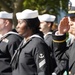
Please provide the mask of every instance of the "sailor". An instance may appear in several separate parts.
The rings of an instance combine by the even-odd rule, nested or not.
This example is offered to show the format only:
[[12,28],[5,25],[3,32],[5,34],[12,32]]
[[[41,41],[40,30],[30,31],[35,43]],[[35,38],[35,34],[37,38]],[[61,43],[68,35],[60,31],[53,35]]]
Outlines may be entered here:
[[0,14],[0,75],[11,75],[12,69],[10,65],[11,58],[13,55],[15,51],[19,45],[22,40],[22,37],[20,36],[19,35],[17,32],[13,32],[12,29],[13,23],[12,22],[13,14],[11,13],[9,13],[5,11],[1,11]]
[[50,50],[50,55],[52,59],[51,60],[53,64],[52,67],[52,72],[53,72],[56,66],[56,62],[54,56],[54,55],[53,51],[54,53],[53,49],[52,36],[52,31],[53,33],[52,27],[55,21],[55,17],[56,18],[54,15],[46,14],[42,14],[44,15],[39,15],[40,25],[40,31],[42,31],[44,35],[44,39]]
[[[24,39],[17,50],[17,51],[12,58],[11,62],[13,66],[14,70],[13,68],[13,72],[12,75],[51,75],[51,73],[50,70],[51,72],[50,66],[51,68],[50,64],[51,66],[50,61],[51,60],[47,58],[50,58],[49,51],[48,47],[44,41],[43,37],[43,33],[39,31],[39,28],[40,22],[38,18],[38,12],[37,10],[33,10],[27,9],[25,10],[24,10],[21,12],[16,13],[16,15],[18,22],[16,29],[18,33],[24,37]],[[16,63],[15,61],[16,59]]]
[[[59,73],[63,74],[63,73],[65,70],[66,68],[67,74],[67,75],[71,74],[69,75],[75,75],[75,3],[74,6],[72,6],[68,12],[68,16],[64,17],[60,22],[59,26],[58,27],[58,31],[57,31],[52,35],[54,36],[53,39],[54,45],[56,46],[54,50],[55,50],[56,59],[58,60],[57,63],[58,61],[58,66],[55,70],[56,75],[61,75]],[[69,39],[71,39],[66,41],[66,37],[65,33],[68,33],[69,31]],[[74,0],[70,0],[73,4],[75,2],[72,2]],[[69,43],[69,44],[66,43],[70,42]]]

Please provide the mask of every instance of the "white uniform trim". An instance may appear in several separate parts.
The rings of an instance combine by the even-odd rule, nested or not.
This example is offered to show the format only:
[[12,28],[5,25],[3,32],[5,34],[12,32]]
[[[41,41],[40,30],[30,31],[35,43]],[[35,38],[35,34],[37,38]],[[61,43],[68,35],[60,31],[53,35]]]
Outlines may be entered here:
[[0,39],[1,40],[2,40],[10,34],[20,35],[18,33],[11,31],[3,35]]
[[33,34],[30,38],[30,39],[34,37],[37,37],[43,40],[45,40],[43,38],[36,34],[34,36]]
[[13,34],[20,35],[18,33],[11,31],[7,33],[2,36],[7,36],[9,34]]

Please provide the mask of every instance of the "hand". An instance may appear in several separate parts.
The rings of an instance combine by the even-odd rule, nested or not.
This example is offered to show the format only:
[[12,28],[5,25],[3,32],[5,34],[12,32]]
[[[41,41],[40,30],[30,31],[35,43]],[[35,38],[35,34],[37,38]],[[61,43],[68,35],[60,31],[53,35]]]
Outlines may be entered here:
[[54,71],[52,74],[53,75],[57,75]]
[[64,17],[60,22],[58,28],[59,34],[63,34],[69,31],[70,27],[68,19],[68,17]]

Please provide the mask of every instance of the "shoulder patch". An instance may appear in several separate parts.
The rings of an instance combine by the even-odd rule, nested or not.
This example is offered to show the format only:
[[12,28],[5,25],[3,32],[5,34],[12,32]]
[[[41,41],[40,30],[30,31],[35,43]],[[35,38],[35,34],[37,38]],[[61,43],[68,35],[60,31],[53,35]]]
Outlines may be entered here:
[[40,52],[39,58],[44,58],[44,55],[41,53]]
[[4,42],[8,43],[9,40],[5,38],[6,39],[1,40]]

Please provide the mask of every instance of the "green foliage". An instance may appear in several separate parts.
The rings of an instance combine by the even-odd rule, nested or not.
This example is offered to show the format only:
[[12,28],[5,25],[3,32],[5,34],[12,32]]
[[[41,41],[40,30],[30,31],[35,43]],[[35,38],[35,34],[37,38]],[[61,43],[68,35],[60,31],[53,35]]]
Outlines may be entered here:
[[[24,5],[24,9],[37,9],[39,12],[39,14],[48,13],[56,15],[59,14],[59,10],[62,8],[64,10],[67,12],[68,0],[64,1],[66,0],[25,0],[23,4]],[[60,7],[61,7],[61,8],[60,8]]]
[[[69,0],[64,1],[66,0],[0,0],[0,5],[2,8],[3,9],[4,9],[11,12],[14,11],[14,7],[13,9],[15,3],[18,3],[19,1],[22,2],[20,1],[24,2],[20,5],[24,4],[23,5],[21,9],[20,7],[21,10],[26,9],[35,9],[33,10],[37,9],[39,12],[39,14],[48,13],[58,15],[56,14],[60,14],[59,13],[60,8],[66,11],[67,13],[68,3]],[[17,6],[17,8],[18,8],[18,7]]]
[[62,2],[62,9],[66,11],[67,13],[68,9],[68,1],[70,0],[66,0],[66,3],[65,0],[61,0]]
[[68,1],[70,0],[0,0],[0,10],[4,10],[9,12],[13,12],[14,14],[14,22],[15,20],[15,13],[21,11],[25,9],[29,9],[38,10],[39,12],[39,14],[50,13],[48,14],[58,15],[60,12],[59,13],[60,9],[61,9],[66,11],[67,13],[68,7]]

